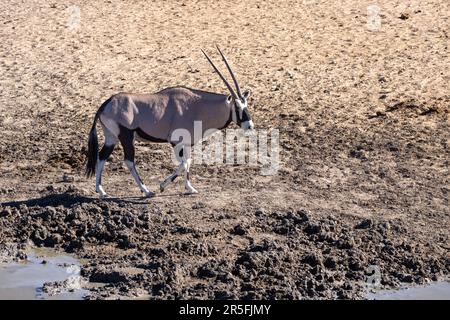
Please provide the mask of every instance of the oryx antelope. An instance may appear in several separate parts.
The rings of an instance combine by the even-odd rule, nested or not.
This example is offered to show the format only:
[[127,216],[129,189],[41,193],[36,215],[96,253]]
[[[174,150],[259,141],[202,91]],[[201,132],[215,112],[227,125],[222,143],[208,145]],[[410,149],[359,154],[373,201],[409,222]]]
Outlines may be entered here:
[[[102,197],[107,195],[101,185],[102,172],[106,161],[113,151],[116,144],[120,141],[124,151],[124,161],[141,191],[148,197],[154,195],[142,181],[135,167],[135,153],[134,142],[135,136],[151,142],[170,143],[179,154],[180,164],[173,173],[160,183],[161,192],[184,171],[184,180],[186,193],[198,193],[189,181],[190,155],[190,148],[204,137],[205,131],[212,129],[224,129],[233,121],[244,130],[253,129],[253,124],[247,106],[250,91],[241,92],[238,82],[226,58],[219,48],[217,48],[235,84],[236,90],[229,83],[203,50],[204,55],[230,91],[228,95],[208,92],[187,88],[182,86],[167,88],[153,94],[143,94],[121,93],[112,96],[101,105],[96,114],[89,134],[86,173],[88,177],[96,175],[96,191]],[[172,137],[172,133],[179,128],[186,129],[190,133],[191,141],[181,141],[176,137]],[[98,145],[96,125],[99,119],[106,139],[102,148],[98,153]],[[194,135],[194,121],[202,121],[202,136]]]

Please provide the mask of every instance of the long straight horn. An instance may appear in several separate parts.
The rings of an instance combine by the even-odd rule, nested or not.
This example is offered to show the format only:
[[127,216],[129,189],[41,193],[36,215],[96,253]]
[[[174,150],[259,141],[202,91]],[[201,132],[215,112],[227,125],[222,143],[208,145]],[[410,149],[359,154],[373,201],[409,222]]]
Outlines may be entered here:
[[238,98],[238,97],[232,87],[224,77],[220,71],[217,68],[206,53],[205,53],[202,48],[201,50],[209,62],[220,77],[223,81],[232,95],[235,99]]
[[216,44],[216,46],[218,50],[221,55],[224,62],[231,75],[237,90],[239,97],[240,98],[242,99],[242,94],[240,88],[240,87],[236,78],[233,71],[232,70],[226,58],[218,46]]

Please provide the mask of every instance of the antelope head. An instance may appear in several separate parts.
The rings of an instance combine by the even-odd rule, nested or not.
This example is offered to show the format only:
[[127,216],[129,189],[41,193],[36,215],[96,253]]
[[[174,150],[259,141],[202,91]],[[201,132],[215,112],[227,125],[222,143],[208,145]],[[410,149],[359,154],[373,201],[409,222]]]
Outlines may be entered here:
[[222,52],[218,46],[217,48],[232,78],[236,88],[236,92],[233,88],[223,75],[218,69],[206,53],[202,50],[203,53],[209,62],[220,77],[227,87],[230,93],[226,100],[227,104],[231,105],[231,109],[232,121],[245,130],[253,129],[254,125],[248,110],[248,99],[251,93],[250,90],[247,90],[242,93],[239,84],[233,71],[228,61],[225,56]]

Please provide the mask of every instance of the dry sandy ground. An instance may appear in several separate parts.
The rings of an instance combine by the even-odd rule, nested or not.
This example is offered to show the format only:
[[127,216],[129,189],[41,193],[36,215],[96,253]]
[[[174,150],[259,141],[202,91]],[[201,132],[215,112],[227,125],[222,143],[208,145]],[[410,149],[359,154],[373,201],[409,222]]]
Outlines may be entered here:
[[[379,1],[381,27],[374,31],[367,14],[372,1],[235,1],[227,3],[212,1],[8,1],[0,3],[0,202],[0,243],[33,240],[35,244],[60,247],[91,259],[83,271],[88,279],[107,283],[91,297],[148,294],[152,297],[245,298],[342,298],[363,296],[365,272],[371,264],[380,266],[384,286],[398,286],[402,281],[421,283],[450,274],[449,237],[449,56],[450,4],[444,1]],[[183,197],[180,181],[152,199],[143,199],[122,162],[122,152],[117,148],[106,168],[103,183],[109,193],[121,199],[104,202],[96,200],[93,181],[83,177],[87,133],[98,106],[111,95],[121,91],[150,93],[169,86],[180,85],[225,93],[224,86],[203,57],[200,48],[213,52],[215,43],[221,45],[233,65],[242,86],[253,90],[250,107],[257,129],[280,129],[281,167],[276,176],[260,176],[258,167],[198,164],[191,169],[192,182],[201,194]],[[146,184],[155,192],[159,182],[173,170],[169,146],[137,143],[137,165]],[[73,4],[80,9],[80,23],[73,28],[71,14],[76,13]]]

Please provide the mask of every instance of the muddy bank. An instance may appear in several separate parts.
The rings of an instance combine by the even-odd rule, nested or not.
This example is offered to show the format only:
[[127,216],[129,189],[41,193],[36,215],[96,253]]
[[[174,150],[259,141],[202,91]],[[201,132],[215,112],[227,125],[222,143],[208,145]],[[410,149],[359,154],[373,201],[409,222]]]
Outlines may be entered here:
[[[380,286],[394,288],[405,284],[422,284],[439,279],[450,273],[450,260],[444,243],[419,243],[408,230],[407,223],[398,219],[359,219],[317,215],[300,208],[284,212],[269,212],[258,210],[244,214],[246,223],[228,224],[232,216],[218,215],[216,227],[206,228],[198,224],[185,224],[178,218],[185,212],[167,211],[155,205],[129,203],[125,200],[112,199],[104,201],[86,197],[73,190],[68,190],[63,194],[50,194],[33,202],[11,203],[0,207],[0,220],[1,240],[8,242],[26,242],[29,238],[35,245],[62,249],[88,260],[82,267],[81,274],[87,281],[105,284],[93,289],[87,298],[137,297],[145,295],[155,299],[193,298],[234,299],[310,299],[323,298],[336,299],[363,298],[368,287],[367,280],[374,266],[379,269]],[[209,215],[214,216],[217,212],[209,211]]]

